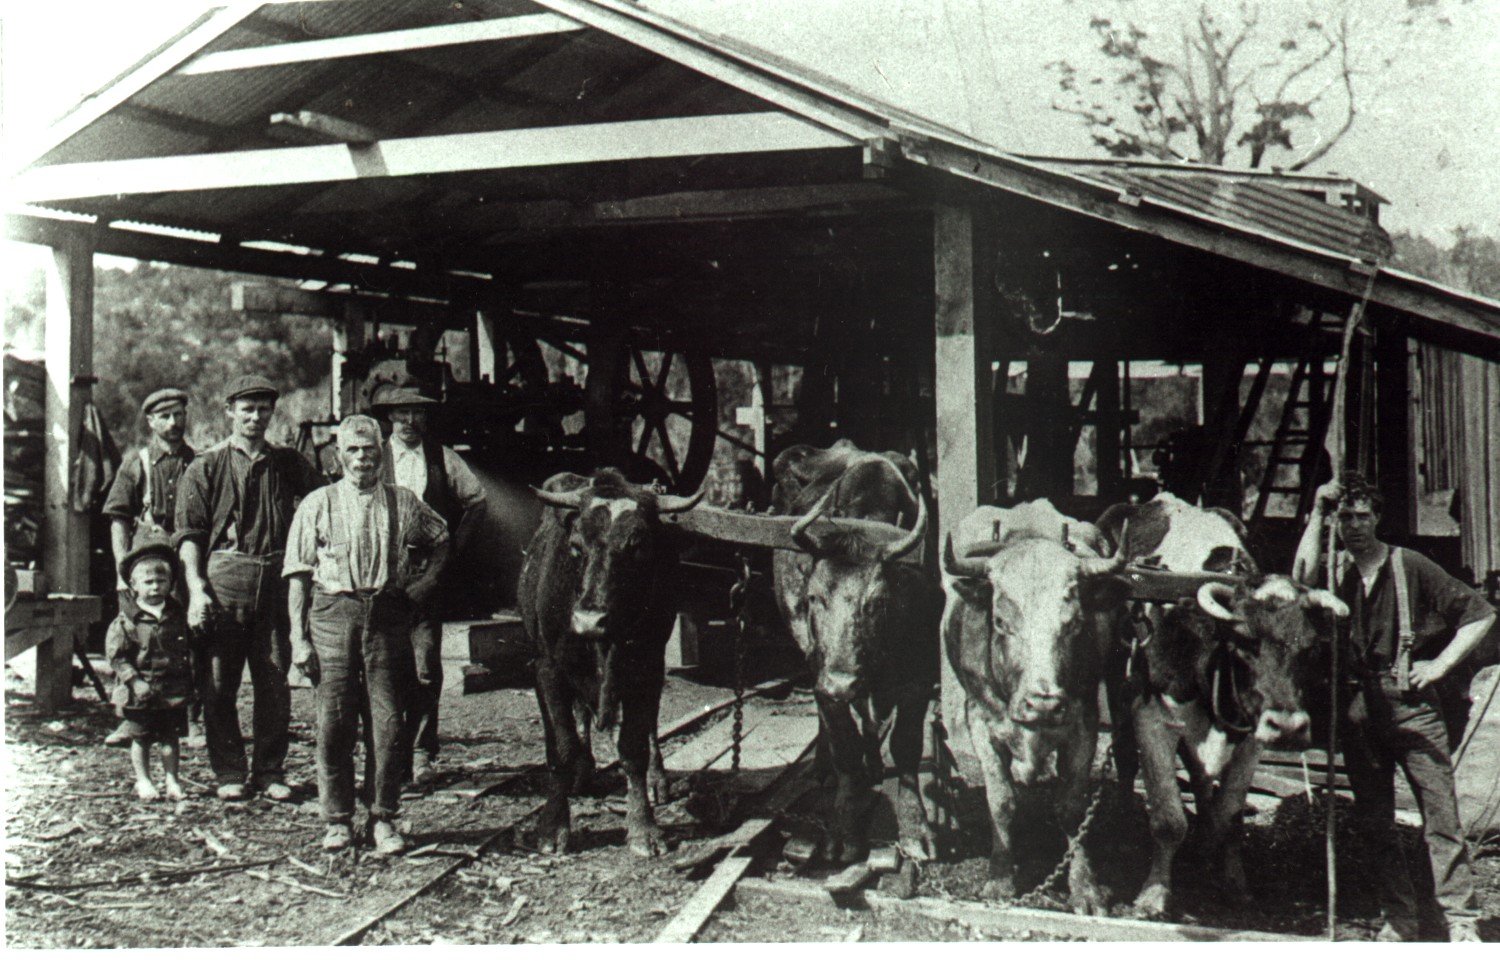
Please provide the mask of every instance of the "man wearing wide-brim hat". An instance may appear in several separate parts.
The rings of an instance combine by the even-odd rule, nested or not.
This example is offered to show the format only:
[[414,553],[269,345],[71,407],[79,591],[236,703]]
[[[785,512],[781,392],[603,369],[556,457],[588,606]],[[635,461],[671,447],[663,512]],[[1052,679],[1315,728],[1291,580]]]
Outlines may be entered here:
[[[139,408],[149,433],[147,444],[132,456],[126,456],[101,509],[110,519],[111,545],[117,568],[136,545],[169,542],[173,531],[179,481],[197,453],[184,441],[188,425],[188,394],[177,387],[164,387],[150,393]],[[117,576],[117,588],[122,608],[133,604],[124,575]],[[108,746],[130,742],[124,724],[104,740]],[[195,728],[201,715],[201,707],[194,705],[190,714]],[[186,598],[179,586],[174,594],[183,602]],[[190,741],[202,735],[190,730]]]
[[[199,455],[184,474],[178,496],[175,540],[181,557],[188,594],[188,624],[204,638],[201,656],[208,662],[200,675],[209,758],[221,799],[236,800],[246,797],[248,785],[279,801],[292,796],[284,775],[290,716],[290,643],[281,567],[289,527],[298,502],[324,482],[321,476],[297,450],[269,443],[266,434],[279,396],[275,387],[261,376],[243,375],[231,380],[224,395],[231,435]],[[236,702],[238,690],[247,665],[253,688],[253,751],[248,769]]]
[[[388,385],[377,391],[372,399],[372,412],[391,422],[391,434],[386,443],[382,467],[383,480],[410,489],[443,518],[454,538],[450,560],[460,553],[484,513],[485,496],[479,482],[463,459],[451,447],[443,446],[430,436],[427,414],[439,404],[413,387]],[[441,594],[417,608],[411,637],[416,661],[416,680],[404,715],[410,749],[409,776],[420,785],[431,782],[440,750],[439,727],[439,703],[443,684]]]

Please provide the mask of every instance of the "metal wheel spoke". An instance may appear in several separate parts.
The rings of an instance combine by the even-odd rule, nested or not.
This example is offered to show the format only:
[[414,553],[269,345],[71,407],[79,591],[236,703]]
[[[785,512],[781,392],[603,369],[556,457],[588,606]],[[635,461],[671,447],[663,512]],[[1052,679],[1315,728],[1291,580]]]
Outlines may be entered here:
[[656,423],[656,429],[662,450],[664,465],[674,484],[680,479],[680,472],[677,458],[669,437],[664,420]]
[[640,389],[649,389],[652,385],[652,380],[650,372],[642,353],[639,349],[633,348],[631,350],[635,366],[640,378]]
[[654,424],[648,423],[642,426],[638,443],[636,449],[636,454],[641,457],[646,457],[649,447]]

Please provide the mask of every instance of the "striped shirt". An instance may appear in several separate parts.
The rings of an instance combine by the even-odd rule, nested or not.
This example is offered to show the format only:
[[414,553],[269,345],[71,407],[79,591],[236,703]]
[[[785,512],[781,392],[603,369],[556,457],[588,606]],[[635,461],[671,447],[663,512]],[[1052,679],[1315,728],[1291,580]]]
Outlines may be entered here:
[[[405,582],[412,569],[448,538],[447,527],[441,517],[407,489],[382,482],[362,492],[348,479],[312,491],[297,509],[288,534],[282,576],[310,574],[317,590],[331,594],[406,588]],[[392,506],[397,520],[393,531],[391,523]]]

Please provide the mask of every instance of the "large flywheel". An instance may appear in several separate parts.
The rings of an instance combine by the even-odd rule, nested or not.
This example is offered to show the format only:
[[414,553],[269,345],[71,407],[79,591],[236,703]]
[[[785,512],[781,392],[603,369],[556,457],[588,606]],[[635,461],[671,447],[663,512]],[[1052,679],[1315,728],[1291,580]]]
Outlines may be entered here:
[[673,492],[685,494],[696,490],[708,473],[717,437],[717,392],[712,361],[707,356],[672,350],[645,349],[628,340],[610,339],[590,343],[586,403],[589,443],[604,463],[616,465],[636,481],[658,481]]

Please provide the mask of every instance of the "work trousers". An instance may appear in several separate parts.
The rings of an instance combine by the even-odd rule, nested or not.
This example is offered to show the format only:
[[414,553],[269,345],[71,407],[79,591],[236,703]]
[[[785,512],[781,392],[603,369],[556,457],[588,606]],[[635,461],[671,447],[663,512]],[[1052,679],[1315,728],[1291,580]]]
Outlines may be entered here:
[[1449,923],[1478,916],[1468,849],[1460,822],[1446,728],[1435,695],[1401,696],[1387,676],[1366,687],[1367,720],[1345,726],[1343,752],[1354,796],[1356,817],[1378,865],[1383,910],[1389,920],[1414,928],[1418,917],[1417,899],[1395,826],[1395,767],[1400,765],[1413,792],[1421,813],[1437,901]]
[[320,666],[317,688],[317,755],[319,795],[323,818],[329,822],[348,822],[354,817],[355,801],[353,755],[360,717],[366,720],[366,802],[372,818],[389,819],[398,814],[405,747],[400,695],[410,686],[413,674],[410,603],[401,597],[367,593],[333,595],[315,591],[309,616],[310,638]]
[[440,749],[438,730],[440,697],[444,680],[441,649],[442,635],[442,622],[431,610],[424,606],[415,615],[411,633],[411,639],[415,662],[415,678],[410,691],[405,717],[409,740],[418,762],[430,762],[438,757]]
[[[289,743],[290,693],[287,674],[290,663],[289,627],[280,554],[260,556],[231,552],[214,552],[209,555],[206,571],[210,594],[218,606],[208,632],[204,633],[196,669],[204,706],[205,740],[214,777],[221,784],[244,783],[248,775],[259,785],[284,781],[284,766]],[[248,665],[253,689],[253,750],[248,774],[237,704],[238,691]]]

